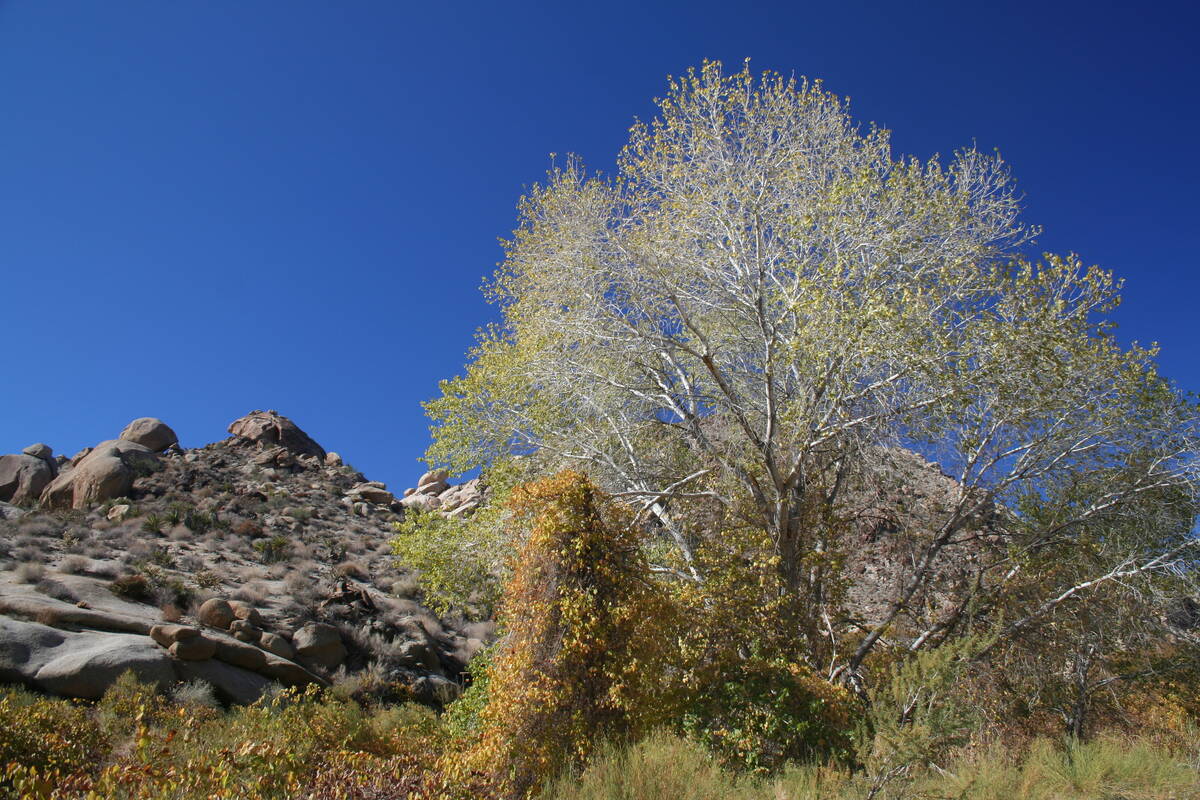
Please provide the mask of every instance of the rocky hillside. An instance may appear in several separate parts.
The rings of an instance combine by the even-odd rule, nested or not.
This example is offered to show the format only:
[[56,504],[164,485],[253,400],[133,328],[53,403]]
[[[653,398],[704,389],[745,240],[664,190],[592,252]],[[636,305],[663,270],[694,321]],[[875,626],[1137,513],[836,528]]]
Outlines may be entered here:
[[126,669],[164,686],[204,681],[226,702],[251,702],[272,686],[341,683],[361,692],[440,705],[459,693],[467,662],[491,637],[491,624],[437,616],[421,605],[417,582],[390,558],[389,540],[407,507],[447,514],[470,514],[486,497],[477,481],[450,487],[444,473],[428,473],[399,498],[326,451],[286,417],[258,410],[232,423],[226,440],[195,449],[180,448],[175,431],[158,419],[133,420],[119,436],[66,459],[40,443],[0,458],[0,681],[20,683],[62,695],[95,699]]

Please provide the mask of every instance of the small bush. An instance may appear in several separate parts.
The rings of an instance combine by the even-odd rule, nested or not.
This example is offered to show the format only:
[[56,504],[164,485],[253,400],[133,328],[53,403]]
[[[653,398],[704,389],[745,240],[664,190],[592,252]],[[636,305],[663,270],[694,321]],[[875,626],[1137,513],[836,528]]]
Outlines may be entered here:
[[390,593],[398,597],[409,598],[413,598],[419,595],[421,590],[419,582],[415,576],[410,574],[399,577],[393,580],[390,589]]
[[621,747],[610,745],[603,747],[582,773],[562,775],[540,796],[545,800],[627,800],[656,798],[678,800],[768,800],[761,789],[725,771],[705,748],[697,744],[660,731],[633,746]]
[[311,520],[315,515],[313,509],[306,507],[289,507],[284,510],[284,514],[300,522],[305,522]]
[[59,566],[59,571],[68,574],[82,574],[88,572],[91,565],[91,560],[85,557],[78,555],[72,555],[63,559]]
[[212,685],[204,681],[197,680],[178,684],[170,690],[170,698],[177,704],[187,706],[198,706],[212,708],[219,708],[220,704],[216,698]]
[[[40,770],[52,769],[67,772],[90,768],[96,763],[107,740],[86,708],[77,703],[39,696],[20,688],[2,687],[0,694],[0,765],[12,763]],[[4,786],[0,782],[0,794]]]
[[740,663],[736,671],[727,674],[719,673],[706,684],[692,687],[681,718],[681,727],[690,735],[738,767],[764,773],[779,770],[787,761],[833,759],[845,761],[850,757],[856,703],[848,691],[824,681],[802,664],[751,658]]
[[252,547],[258,554],[263,563],[273,563],[287,559],[289,539],[280,533],[269,538],[259,539],[252,542]]
[[238,535],[251,538],[261,536],[263,532],[262,526],[253,520],[240,520],[233,524],[231,528],[232,532]]
[[203,534],[214,527],[215,515],[195,510],[186,513],[184,517],[183,523],[188,529],[197,534]]
[[176,566],[174,558],[170,550],[165,547],[151,547],[145,560],[156,567],[167,569],[172,569]]
[[346,561],[337,565],[333,568],[333,572],[336,577],[343,577],[352,578],[359,581],[368,581],[370,577],[368,570],[361,562],[350,561]]
[[45,568],[41,563],[35,562],[27,562],[19,565],[15,571],[15,577],[18,582],[25,583],[36,583],[42,580],[45,573]]
[[64,602],[73,603],[77,602],[80,598],[72,592],[69,588],[60,582],[49,578],[44,578],[37,583],[35,589],[41,593]]
[[211,589],[215,588],[221,584],[221,579],[215,572],[206,569],[196,572],[193,576],[193,580],[200,589]]
[[122,598],[141,602],[151,599],[153,590],[151,582],[142,573],[131,573],[117,578],[111,582],[109,588],[113,593]]
[[188,515],[192,513],[193,509],[189,504],[180,502],[174,502],[169,504],[163,517],[166,524],[172,527],[184,523]]
[[139,724],[149,725],[165,721],[169,712],[166,702],[155,686],[140,681],[134,671],[126,671],[109,687],[95,708],[96,717],[102,729],[111,737],[127,735]]

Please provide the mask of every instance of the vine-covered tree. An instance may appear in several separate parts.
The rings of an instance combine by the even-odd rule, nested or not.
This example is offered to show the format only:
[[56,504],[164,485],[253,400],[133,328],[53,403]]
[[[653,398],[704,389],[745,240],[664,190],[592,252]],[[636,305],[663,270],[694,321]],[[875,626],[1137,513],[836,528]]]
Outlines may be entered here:
[[568,471],[516,488],[508,500],[512,524],[524,529],[501,606],[500,621],[506,634],[487,673],[487,699],[480,715],[480,731],[468,752],[453,761],[455,769],[473,770],[489,776],[501,797],[531,797],[544,781],[566,767],[580,766],[598,741],[640,734],[665,711],[664,698],[652,696],[661,686],[661,656],[667,645],[664,630],[672,618],[661,591],[651,583],[638,533],[582,473]]
[[[1195,547],[1197,410],[1155,372],[1154,347],[1120,347],[1105,316],[1119,303],[1119,281],[1069,255],[1030,262],[1020,255],[1037,231],[1021,222],[1013,181],[1000,157],[965,148],[946,161],[894,157],[886,130],[855,125],[844,101],[815,84],[742,71],[729,76],[712,61],[672,82],[655,121],[634,125],[615,177],[591,176],[571,157],[520,203],[520,224],[488,292],[503,312],[503,324],[481,332],[464,376],[443,383],[443,396],[427,405],[436,424],[431,459],[462,471],[517,453],[548,467],[579,465],[606,489],[654,519],[669,546],[656,554],[655,571],[703,584],[696,548],[704,537],[752,527],[766,533],[782,593],[793,600],[790,620],[815,661],[853,675],[881,639],[913,649],[938,643],[1018,584],[1037,596],[1023,596],[1022,627],[1098,586],[1177,568]],[[848,494],[868,480],[881,455],[896,447],[916,449],[957,481],[955,493],[912,537],[911,556],[883,614],[854,630],[839,623]],[[1085,569],[1041,571],[1045,552],[1069,553],[1073,542],[1099,536],[1148,497],[1172,498],[1144,529],[1089,550]],[[955,603],[930,615],[916,609],[950,548],[980,542]]]

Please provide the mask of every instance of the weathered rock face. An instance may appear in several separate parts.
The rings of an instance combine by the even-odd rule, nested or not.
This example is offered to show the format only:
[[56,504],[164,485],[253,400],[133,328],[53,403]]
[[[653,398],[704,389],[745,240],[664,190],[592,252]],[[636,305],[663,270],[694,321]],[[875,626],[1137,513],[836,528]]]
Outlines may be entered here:
[[436,495],[448,488],[447,480],[450,474],[445,470],[435,470],[423,474],[418,481],[417,492],[422,493]]
[[432,511],[440,508],[441,503],[438,497],[434,495],[416,493],[403,498],[400,502],[406,508],[421,511]]
[[403,507],[422,512],[438,511],[449,517],[463,516],[472,513],[484,503],[484,488],[479,477],[457,485],[450,485],[448,481],[449,473],[445,470],[435,470],[423,474],[418,481],[417,487],[406,489],[400,502]]
[[55,472],[48,461],[33,455],[19,454],[0,456],[0,501],[8,501],[18,505],[29,505],[36,501],[47,486],[54,478]]
[[129,423],[119,436],[120,439],[134,442],[143,446],[152,452],[162,452],[172,445],[178,444],[178,438],[174,431],[162,421],[156,418],[145,417],[136,419]]
[[323,463],[326,457],[325,450],[289,419],[280,415],[274,411],[253,411],[248,415],[232,422],[227,431],[234,436],[267,447],[277,446],[285,448],[295,454],[316,457]]
[[483,504],[483,491],[480,479],[476,478],[461,484],[450,487],[438,495],[441,510],[452,517],[471,513]]
[[72,508],[81,509],[111,499],[128,495],[135,476],[158,469],[158,459],[144,446],[128,440],[117,439],[102,443],[77,462],[73,468],[52,481],[42,492],[41,501],[48,508]]
[[53,455],[52,448],[43,443],[36,443],[24,448],[21,453],[39,458],[46,462],[54,473],[57,474],[58,468],[58,464]]
[[333,669],[340,665],[347,655],[347,650],[342,642],[340,634],[336,627],[321,623],[312,623],[305,626],[295,633],[292,643],[298,656],[328,669]]
[[128,634],[66,631],[39,624],[0,617],[0,681],[24,683],[60,695],[97,700],[122,673],[131,670],[142,680],[166,687],[176,680],[170,657],[146,636]]
[[357,485],[347,492],[347,496],[353,501],[360,501],[380,505],[390,505],[397,500],[394,496],[384,485],[377,482],[365,482]]
[[216,653],[216,643],[210,639],[203,637],[197,637],[188,639],[181,639],[171,644],[168,650],[171,655],[179,659],[189,661],[200,661],[212,658]]
[[[154,452],[176,442],[175,432],[159,420],[147,418],[132,421],[125,429],[121,438],[102,442],[95,447],[82,449],[61,472],[39,492],[42,505],[52,509],[71,508],[80,509],[128,494],[136,477],[157,471],[161,465]],[[44,452],[45,464],[56,465],[47,447]],[[150,442],[151,447],[140,442]]]
[[289,660],[294,660],[296,656],[295,650],[289,642],[280,635],[272,633],[264,633],[261,637],[258,643],[261,648],[268,652]]
[[161,646],[168,648],[176,642],[197,638],[202,634],[199,629],[191,626],[172,624],[152,626],[148,635]]

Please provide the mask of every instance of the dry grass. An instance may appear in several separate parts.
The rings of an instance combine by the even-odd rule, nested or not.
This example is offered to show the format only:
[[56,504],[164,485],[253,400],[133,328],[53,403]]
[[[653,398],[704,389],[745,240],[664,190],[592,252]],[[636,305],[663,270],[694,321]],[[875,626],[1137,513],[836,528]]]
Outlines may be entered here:
[[49,578],[44,578],[37,582],[35,589],[39,592],[55,599],[70,603],[74,603],[79,600],[78,596],[66,586],[60,582]]
[[34,561],[27,561],[26,563],[22,563],[15,569],[15,577],[18,582],[25,583],[37,583],[42,580],[45,573],[45,568],[41,563]]
[[[1065,748],[1047,740],[1037,740],[1019,758],[1000,748],[949,765],[941,770],[918,770],[910,780],[896,782],[875,797],[879,800],[951,798],[966,800],[1174,800],[1200,797],[1200,737],[1190,750],[1172,750],[1143,741],[1101,737],[1093,742],[1068,744]],[[869,777],[830,767],[793,766],[774,778],[749,778],[724,771],[702,747],[662,731],[633,746],[605,748],[582,773],[559,777],[542,795],[543,800],[865,800],[870,794]]]
[[397,578],[392,581],[389,589],[390,593],[398,597],[413,598],[419,594],[420,590],[419,582],[414,574],[408,574]]
[[71,555],[62,559],[58,567],[59,571],[66,574],[83,574],[88,572],[92,563],[90,559],[80,555]]
[[360,561],[344,561],[333,568],[334,575],[338,577],[345,577],[365,582],[370,580],[370,576],[369,571],[364,563]]
[[261,582],[255,581],[255,582],[239,588],[231,595],[232,599],[239,600],[248,603],[257,607],[262,605],[266,602],[269,595],[269,587],[264,586]]

